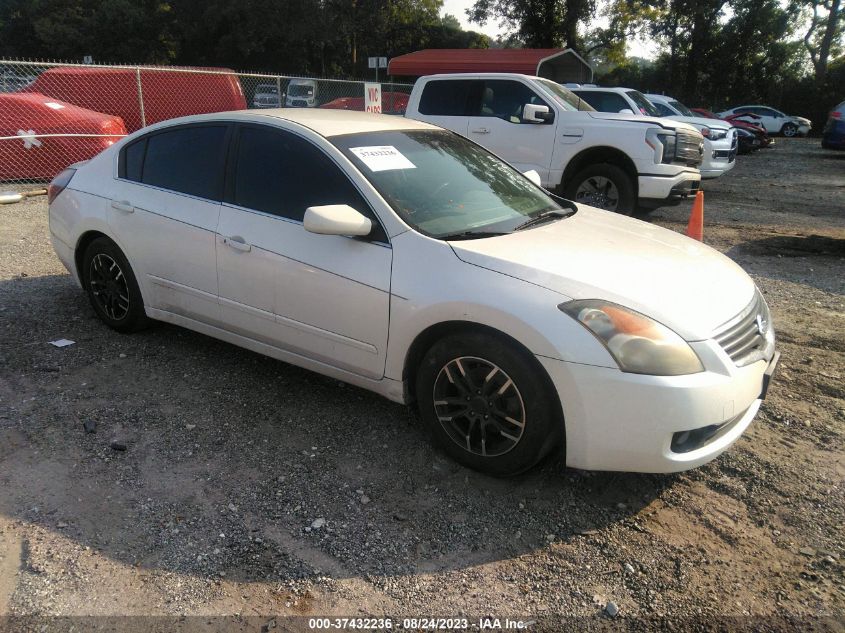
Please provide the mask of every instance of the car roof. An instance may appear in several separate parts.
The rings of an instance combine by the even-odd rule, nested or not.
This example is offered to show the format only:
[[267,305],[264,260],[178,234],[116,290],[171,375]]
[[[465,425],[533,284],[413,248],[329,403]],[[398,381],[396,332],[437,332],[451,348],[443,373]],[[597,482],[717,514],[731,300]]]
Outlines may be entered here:
[[581,91],[600,91],[621,92],[625,92],[632,91],[635,89],[623,87],[595,86],[579,86],[579,87],[569,89],[574,92]]
[[326,137],[357,133],[402,130],[432,130],[441,129],[436,126],[395,115],[386,115],[344,110],[315,108],[274,108],[258,110],[243,110],[191,116],[167,121],[162,127],[172,124],[180,124],[219,121],[261,122],[266,123],[270,120],[285,121],[297,124],[310,129],[320,135]]

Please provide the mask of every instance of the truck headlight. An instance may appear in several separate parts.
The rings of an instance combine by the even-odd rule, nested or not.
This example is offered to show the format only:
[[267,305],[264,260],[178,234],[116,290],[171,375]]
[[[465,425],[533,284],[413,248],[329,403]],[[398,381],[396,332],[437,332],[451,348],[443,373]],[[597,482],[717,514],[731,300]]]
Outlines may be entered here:
[[646,133],[646,138],[645,142],[654,150],[655,155],[654,159],[656,163],[670,164],[676,159],[676,136],[674,132],[658,128],[650,128]]
[[673,376],[697,373],[704,370],[702,363],[689,344],[673,331],[650,318],[637,312],[610,302],[599,300],[576,300],[558,305],[559,309],[574,318],[601,341],[623,372],[663,376]]

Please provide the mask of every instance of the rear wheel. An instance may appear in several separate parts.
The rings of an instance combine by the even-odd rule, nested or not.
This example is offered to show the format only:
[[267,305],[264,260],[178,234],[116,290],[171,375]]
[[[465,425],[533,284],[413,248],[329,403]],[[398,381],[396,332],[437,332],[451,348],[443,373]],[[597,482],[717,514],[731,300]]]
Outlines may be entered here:
[[622,169],[614,165],[603,163],[589,166],[579,172],[563,186],[564,197],[579,203],[626,215],[630,215],[635,209],[636,201],[634,184],[630,176]]
[[134,274],[125,256],[113,241],[105,237],[100,237],[92,241],[87,247],[82,259],[81,279],[92,306],[100,319],[108,326],[120,332],[130,332],[138,330],[148,325],[149,321],[145,313],[142,297]]
[[538,377],[543,370],[530,355],[503,339],[482,333],[468,333],[449,336],[433,346],[424,357],[417,374],[416,391],[420,411],[438,443],[452,458],[466,466],[496,476],[510,476],[529,469],[539,461],[563,438],[563,427],[557,397],[548,380]]
[[798,127],[793,123],[787,123],[782,127],[781,132],[784,137],[792,137],[796,136],[798,131]]

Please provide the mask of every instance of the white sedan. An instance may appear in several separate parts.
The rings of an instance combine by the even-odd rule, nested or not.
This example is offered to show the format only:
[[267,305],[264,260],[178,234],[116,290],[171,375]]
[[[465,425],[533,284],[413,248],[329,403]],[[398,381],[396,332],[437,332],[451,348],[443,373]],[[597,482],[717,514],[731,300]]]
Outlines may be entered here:
[[170,322],[376,392],[400,403],[415,403],[444,450],[465,465],[500,476],[527,470],[555,447],[565,446],[567,464],[586,469],[669,472],[701,465],[724,451],[743,433],[757,412],[778,358],[769,310],[752,280],[734,262],[702,244],[651,224],[558,199],[476,144],[438,127],[397,117],[318,109],[227,112],[172,120],[138,131],[84,164],[65,171],[50,186],[50,228],[56,253],[90,298],[94,310],[108,326],[126,333],[156,320]]
[[744,115],[740,117],[750,122],[763,126],[770,135],[780,134],[786,137],[807,136],[811,129],[812,125],[810,120],[803,117],[791,116],[768,106],[754,105],[747,105],[733,108],[720,113],[719,116],[724,117],[735,115]]

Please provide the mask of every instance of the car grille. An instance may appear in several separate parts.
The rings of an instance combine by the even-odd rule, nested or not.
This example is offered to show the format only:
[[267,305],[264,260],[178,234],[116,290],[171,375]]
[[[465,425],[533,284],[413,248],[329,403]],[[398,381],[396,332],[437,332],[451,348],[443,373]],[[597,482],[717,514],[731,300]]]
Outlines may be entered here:
[[771,328],[771,317],[767,306],[761,294],[756,290],[753,301],[738,315],[719,328],[713,338],[737,366],[743,366],[763,358],[769,342],[765,336]]
[[703,158],[703,140],[701,136],[678,130],[676,140],[676,147],[675,158],[676,162],[680,162],[692,166],[699,166]]

